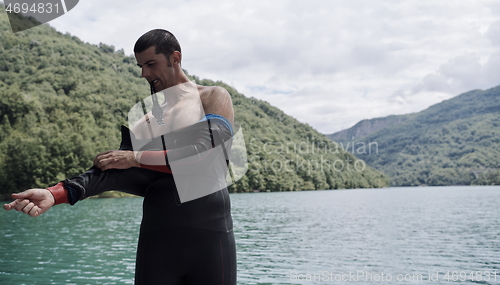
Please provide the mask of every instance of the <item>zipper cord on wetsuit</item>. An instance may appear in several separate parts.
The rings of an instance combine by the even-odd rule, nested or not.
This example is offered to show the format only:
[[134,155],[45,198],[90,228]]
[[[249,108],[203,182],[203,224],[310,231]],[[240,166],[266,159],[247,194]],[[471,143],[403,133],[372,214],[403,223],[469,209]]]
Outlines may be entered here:
[[[142,109],[144,114],[146,118],[146,124],[148,127],[149,132],[150,134],[150,138],[153,138],[154,136],[154,134],[150,123],[149,120],[148,112],[145,105],[144,100],[140,99],[139,101],[141,104]],[[151,90],[150,88],[152,95],[154,92],[154,90],[152,85],[150,85]]]
[[[218,140],[220,140],[224,155],[227,165],[232,182],[233,185],[235,183],[235,181],[232,169],[228,155],[226,149],[225,143],[219,133],[220,129],[214,133],[216,135]],[[207,119],[207,120],[209,127],[210,136],[212,141],[212,147],[215,147],[214,139],[213,135],[214,135],[211,128],[211,124],[210,119]]]
[[[152,112],[153,115],[157,120],[159,126],[165,125],[163,121],[163,110],[160,106],[158,102],[156,93],[152,84],[150,84],[150,89],[153,103]],[[164,136],[165,135],[161,135],[163,150],[166,151],[166,146]],[[166,166],[170,168],[168,161],[167,155],[165,153],[165,160]]]
[[161,126],[165,125],[163,121],[163,110],[159,104],[158,101],[156,93],[152,84],[151,83],[150,87],[153,104],[152,111],[153,116],[155,117],[159,126]]

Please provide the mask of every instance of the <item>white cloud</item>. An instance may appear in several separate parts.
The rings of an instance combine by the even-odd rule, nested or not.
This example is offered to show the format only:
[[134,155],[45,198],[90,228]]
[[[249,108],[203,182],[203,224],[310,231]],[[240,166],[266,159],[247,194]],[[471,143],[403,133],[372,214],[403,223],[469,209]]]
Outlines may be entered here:
[[490,39],[492,43],[498,46],[500,46],[500,20],[495,22],[489,27],[489,28],[486,34],[486,36]]
[[143,33],[154,28],[165,28],[175,33],[183,47],[183,68],[198,76],[227,82],[246,95],[265,100],[289,114],[325,133],[331,133],[351,126],[363,119],[418,111],[438,102],[472,89],[492,87],[500,82],[493,74],[498,74],[500,63],[500,6],[496,1],[486,0],[452,1],[398,1],[394,0],[376,1],[361,0],[321,1],[256,0],[252,1],[197,0],[185,1],[136,1],[82,0],[70,13],[50,23],[61,31],[70,33],[92,43],[104,42],[123,49],[131,55],[134,42]]

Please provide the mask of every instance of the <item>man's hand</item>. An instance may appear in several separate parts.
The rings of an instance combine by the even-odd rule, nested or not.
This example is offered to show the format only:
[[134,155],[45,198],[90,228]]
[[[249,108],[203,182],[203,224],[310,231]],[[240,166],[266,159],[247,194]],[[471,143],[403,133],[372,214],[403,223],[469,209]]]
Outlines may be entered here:
[[133,151],[111,150],[98,154],[94,160],[94,165],[98,168],[103,171],[110,169],[127,169],[131,167],[140,167],[139,163],[136,159]]
[[55,203],[54,197],[50,191],[46,189],[30,189],[20,193],[15,193],[11,195],[16,200],[8,204],[4,204],[4,209],[8,211],[14,209],[17,211],[20,211],[33,217],[37,217],[52,207]]

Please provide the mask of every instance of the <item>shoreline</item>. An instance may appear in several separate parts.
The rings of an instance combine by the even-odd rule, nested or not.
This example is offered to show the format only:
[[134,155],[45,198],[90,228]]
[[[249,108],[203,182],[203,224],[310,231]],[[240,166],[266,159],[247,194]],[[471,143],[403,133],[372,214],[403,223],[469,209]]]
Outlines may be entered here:
[[[253,190],[246,192],[234,192],[229,194],[254,193],[263,193],[286,192],[303,192],[322,191],[349,190],[372,189],[379,189],[402,188],[419,188],[442,187],[485,187],[500,186],[500,185],[451,185],[439,186],[419,185],[417,186],[397,186],[374,188],[364,188],[342,189],[325,189],[311,190],[289,191],[275,191],[263,190],[259,191]],[[141,198],[138,196],[114,190],[110,190],[112,191],[107,191],[98,195],[89,197],[86,199],[116,198]],[[12,194],[0,194],[0,201],[4,202],[8,202],[14,200],[9,196]]]

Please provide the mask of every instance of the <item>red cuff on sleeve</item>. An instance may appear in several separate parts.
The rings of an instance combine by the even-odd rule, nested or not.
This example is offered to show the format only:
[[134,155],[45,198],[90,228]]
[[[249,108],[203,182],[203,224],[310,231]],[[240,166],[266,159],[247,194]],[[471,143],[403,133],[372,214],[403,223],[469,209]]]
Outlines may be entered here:
[[69,205],[68,198],[68,191],[64,188],[63,183],[62,181],[54,186],[47,188],[52,194],[53,195],[55,200],[55,204],[54,205],[62,204],[63,203],[68,203]]
[[166,161],[166,159],[167,151],[144,151],[141,155],[139,164],[141,168],[149,169],[155,171],[172,174],[170,173],[172,173],[171,169],[167,166]]

